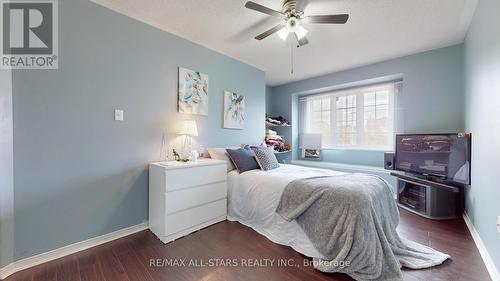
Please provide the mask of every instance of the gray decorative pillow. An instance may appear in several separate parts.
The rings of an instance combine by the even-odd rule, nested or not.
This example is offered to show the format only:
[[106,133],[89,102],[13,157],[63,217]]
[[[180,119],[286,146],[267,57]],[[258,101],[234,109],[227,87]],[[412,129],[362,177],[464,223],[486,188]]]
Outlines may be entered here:
[[235,166],[239,173],[242,173],[246,171],[255,169],[259,169],[259,166],[250,147],[244,147],[246,148],[232,149],[228,149],[226,150],[229,156],[229,157]]
[[279,167],[279,164],[274,152],[271,148],[267,147],[257,146],[259,147],[252,147],[253,152],[254,150],[255,157],[261,169],[265,171],[271,170]]

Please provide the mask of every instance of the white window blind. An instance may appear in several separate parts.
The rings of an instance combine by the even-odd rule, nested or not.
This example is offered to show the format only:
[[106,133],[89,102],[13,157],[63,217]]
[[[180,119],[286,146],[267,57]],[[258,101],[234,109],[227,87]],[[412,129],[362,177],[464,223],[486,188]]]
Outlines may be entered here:
[[301,131],[305,133],[322,133],[322,142],[324,148],[382,149],[392,149],[395,129],[394,123],[396,82],[382,84],[355,88],[308,96],[300,98],[300,109]]

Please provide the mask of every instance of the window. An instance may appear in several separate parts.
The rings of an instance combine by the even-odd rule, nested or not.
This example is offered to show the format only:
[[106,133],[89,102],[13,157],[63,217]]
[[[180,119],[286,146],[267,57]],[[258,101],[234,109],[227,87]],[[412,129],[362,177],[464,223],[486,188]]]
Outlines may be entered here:
[[322,133],[323,148],[350,148],[373,149],[389,149],[393,146],[394,126],[394,101],[395,83],[383,84],[338,91],[324,94],[300,97],[301,113],[299,117],[302,122],[301,130],[305,133]]

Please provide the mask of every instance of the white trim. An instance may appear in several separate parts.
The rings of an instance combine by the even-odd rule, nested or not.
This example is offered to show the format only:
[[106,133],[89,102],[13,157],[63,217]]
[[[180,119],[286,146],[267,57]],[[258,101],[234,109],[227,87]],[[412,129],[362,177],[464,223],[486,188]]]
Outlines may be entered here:
[[[305,125],[300,132],[305,133],[319,133],[311,128],[313,123],[324,122],[323,117],[323,113],[329,113],[329,122],[330,129],[329,136],[331,139],[329,143],[323,142],[323,149],[350,150],[389,150],[394,146],[395,118],[395,104],[396,82],[388,82],[386,83],[357,87],[318,94],[299,97],[299,103],[308,110],[302,110],[300,118]],[[387,133],[388,143],[386,146],[368,145],[364,144],[365,138],[365,128],[364,121],[367,105],[363,102],[367,93],[375,94],[382,90],[386,91],[388,98],[387,102],[388,120],[387,126],[391,133]],[[354,133],[355,139],[354,144],[343,145],[338,143],[337,139],[342,128],[338,127],[339,124],[337,118],[339,114],[344,115],[351,109],[355,109],[356,117],[356,128]],[[353,106],[346,100],[344,104],[340,109],[336,101],[340,98],[350,98],[355,97]],[[319,110],[313,110],[313,101],[322,101]],[[375,97],[373,108],[376,112],[377,106],[385,106],[385,104],[378,104]],[[329,109],[323,109],[323,102],[330,100]],[[320,120],[314,120],[314,114],[319,114]]]
[[492,259],[487,250],[487,249],[474,226],[470,218],[466,212],[463,213],[463,218],[468,228],[477,247],[483,260],[492,280],[495,281],[500,281],[500,275]]
[[3,279],[19,271],[44,263],[93,247],[130,235],[144,230],[148,229],[148,222],[143,222],[143,223],[109,233],[72,244],[56,249],[30,257],[16,261],[0,269],[0,279]]
[[384,152],[393,151],[394,149],[390,146],[383,148],[385,147],[377,147],[357,146],[324,146],[320,149],[323,150],[334,150],[353,151],[367,151],[380,152]]
[[0,164],[0,255],[0,266],[11,261],[14,254],[13,244],[14,234],[14,194],[13,171],[13,129],[12,86],[12,69],[0,70],[0,130]]
[[346,170],[352,170],[366,172],[372,172],[377,173],[390,174],[391,170],[387,170],[382,167],[363,165],[359,165],[339,163],[320,161],[296,160],[291,160],[291,164],[295,165],[313,167],[317,168],[330,169],[337,170],[335,169]]

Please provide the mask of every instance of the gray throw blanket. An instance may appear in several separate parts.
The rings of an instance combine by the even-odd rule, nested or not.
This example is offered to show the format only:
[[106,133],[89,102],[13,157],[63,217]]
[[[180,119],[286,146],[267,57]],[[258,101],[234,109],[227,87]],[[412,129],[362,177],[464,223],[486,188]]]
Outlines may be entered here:
[[325,260],[313,259],[314,267],[322,272],[338,272],[345,273],[357,280],[403,280],[400,268],[404,266],[415,269],[429,267],[440,264],[450,256],[433,249],[409,240],[399,237],[396,228],[399,222],[399,213],[390,187],[386,181],[376,176],[364,174],[346,174],[346,175],[300,179],[290,182],[285,188],[276,212],[288,221],[296,220],[307,235],[317,250],[324,256]]

